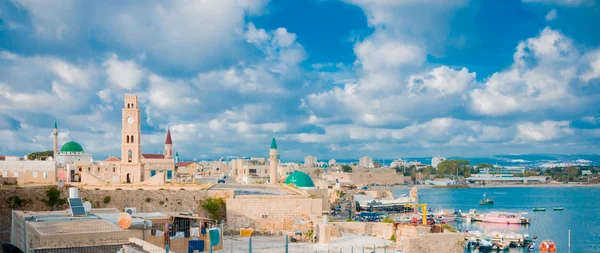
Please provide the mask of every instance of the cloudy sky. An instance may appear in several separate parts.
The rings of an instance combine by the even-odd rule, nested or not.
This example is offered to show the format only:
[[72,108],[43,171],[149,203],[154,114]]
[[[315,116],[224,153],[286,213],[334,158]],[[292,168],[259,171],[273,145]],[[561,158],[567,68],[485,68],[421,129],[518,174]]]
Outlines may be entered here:
[[175,149],[186,159],[204,159],[231,155],[267,156],[271,136],[276,136],[282,160],[294,160],[310,154],[320,158],[395,157],[444,155],[469,157],[513,153],[598,154],[600,150],[600,2],[593,0],[509,0],[497,1],[453,0],[276,0],[152,1],[0,0],[0,154],[23,155],[33,151],[51,149],[53,120],[58,119],[60,143],[75,140],[97,159],[120,154],[121,109],[125,92],[139,93],[142,112],[142,146],[144,153],[161,152],[167,128],[171,128]]

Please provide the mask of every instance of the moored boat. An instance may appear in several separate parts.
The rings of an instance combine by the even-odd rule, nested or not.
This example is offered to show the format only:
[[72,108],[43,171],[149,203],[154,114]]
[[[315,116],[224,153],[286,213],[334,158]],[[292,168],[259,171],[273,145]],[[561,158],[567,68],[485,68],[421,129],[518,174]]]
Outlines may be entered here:
[[556,211],[563,211],[564,209],[564,207],[553,207],[553,210]]
[[493,223],[516,224],[529,224],[530,220],[529,218],[524,216],[524,214],[520,213],[497,212],[489,212],[491,213],[481,215],[473,218],[476,221]]
[[546,208],[538,207],[534,208],[533,207],[533,211],[546,211]]
[[556,247],[555,243],[551,240],[545,240],[541,242],[539,248],[540,252],[554,252],[556,251]]

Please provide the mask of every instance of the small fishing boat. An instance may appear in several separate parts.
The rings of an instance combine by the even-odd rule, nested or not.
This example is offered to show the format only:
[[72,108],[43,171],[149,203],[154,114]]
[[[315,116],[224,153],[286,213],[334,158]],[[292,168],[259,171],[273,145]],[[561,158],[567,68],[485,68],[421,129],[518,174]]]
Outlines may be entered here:
[[481,205],[493,205],[494,203],[494,199],[493,201],[494,197],[493,196],[491,197],[486,197],[486,193],[484,193],[483,197],[484,198],[479,201],[480,206]]
[[546,211],[546,208],[538,207],[534,208],[533,207],[533,211],[537,211],[535,212],[540,211]]
[[473,217],[473,220],[476,221],[491,223],[514,224],[530,224],[530,218],[526,217],[524,213],[519,213],[497,212],[491,212],[487,214],[483,214]]
[[551,240],[545,240],[540,243],[539,250],[541,252],[556,252],[556,247],[555,243]]
[[564,209],[564,207],[553,207],[553,210],[556,211],[563,211]]

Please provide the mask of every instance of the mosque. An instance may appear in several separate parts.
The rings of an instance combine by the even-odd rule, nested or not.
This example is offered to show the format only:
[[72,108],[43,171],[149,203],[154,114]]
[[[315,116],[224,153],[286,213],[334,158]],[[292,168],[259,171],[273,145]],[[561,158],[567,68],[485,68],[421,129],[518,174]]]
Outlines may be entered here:
[[138,96],[135,94],[126,94],[122,111],[121,159],[113,157],[111,157],[103,161],[93,161],[92,155],[85,153],[83,147],[79,143],[72,141],[65,143],[58,151],[58,131],[56,122],[55,121],[53,134],[54,140],[54,154],[57,165],[66,167],[68,177],[67,181],[72,181],[95,184],[112,182],[113,183],[140,183],[145,182],[154,178],[155,183],[168,182],[173,179],[175,166],[175,160],[173,154],[173,145],[170,130],[167,131],[164,150],[163,154],[143,154],[141,146],[141,119],[138,101]]

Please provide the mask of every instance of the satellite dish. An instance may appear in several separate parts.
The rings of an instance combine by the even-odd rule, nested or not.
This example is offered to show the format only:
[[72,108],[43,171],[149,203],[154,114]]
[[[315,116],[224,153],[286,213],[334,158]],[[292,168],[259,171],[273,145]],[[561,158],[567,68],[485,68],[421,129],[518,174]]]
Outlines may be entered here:
[[128,229],[131,225],[131,215],[130,215],[127,213],[123,213],[119,215],[117,222],[120,228],[121,227],[123,229]]
[[62,180],[58,180],[57,187],[60,188],[64,186],[64,182]]
[[83,203],[84,208],[86,212],[86,213],[90,211],[92,208],[92,204],[88,201],[87,201]]

